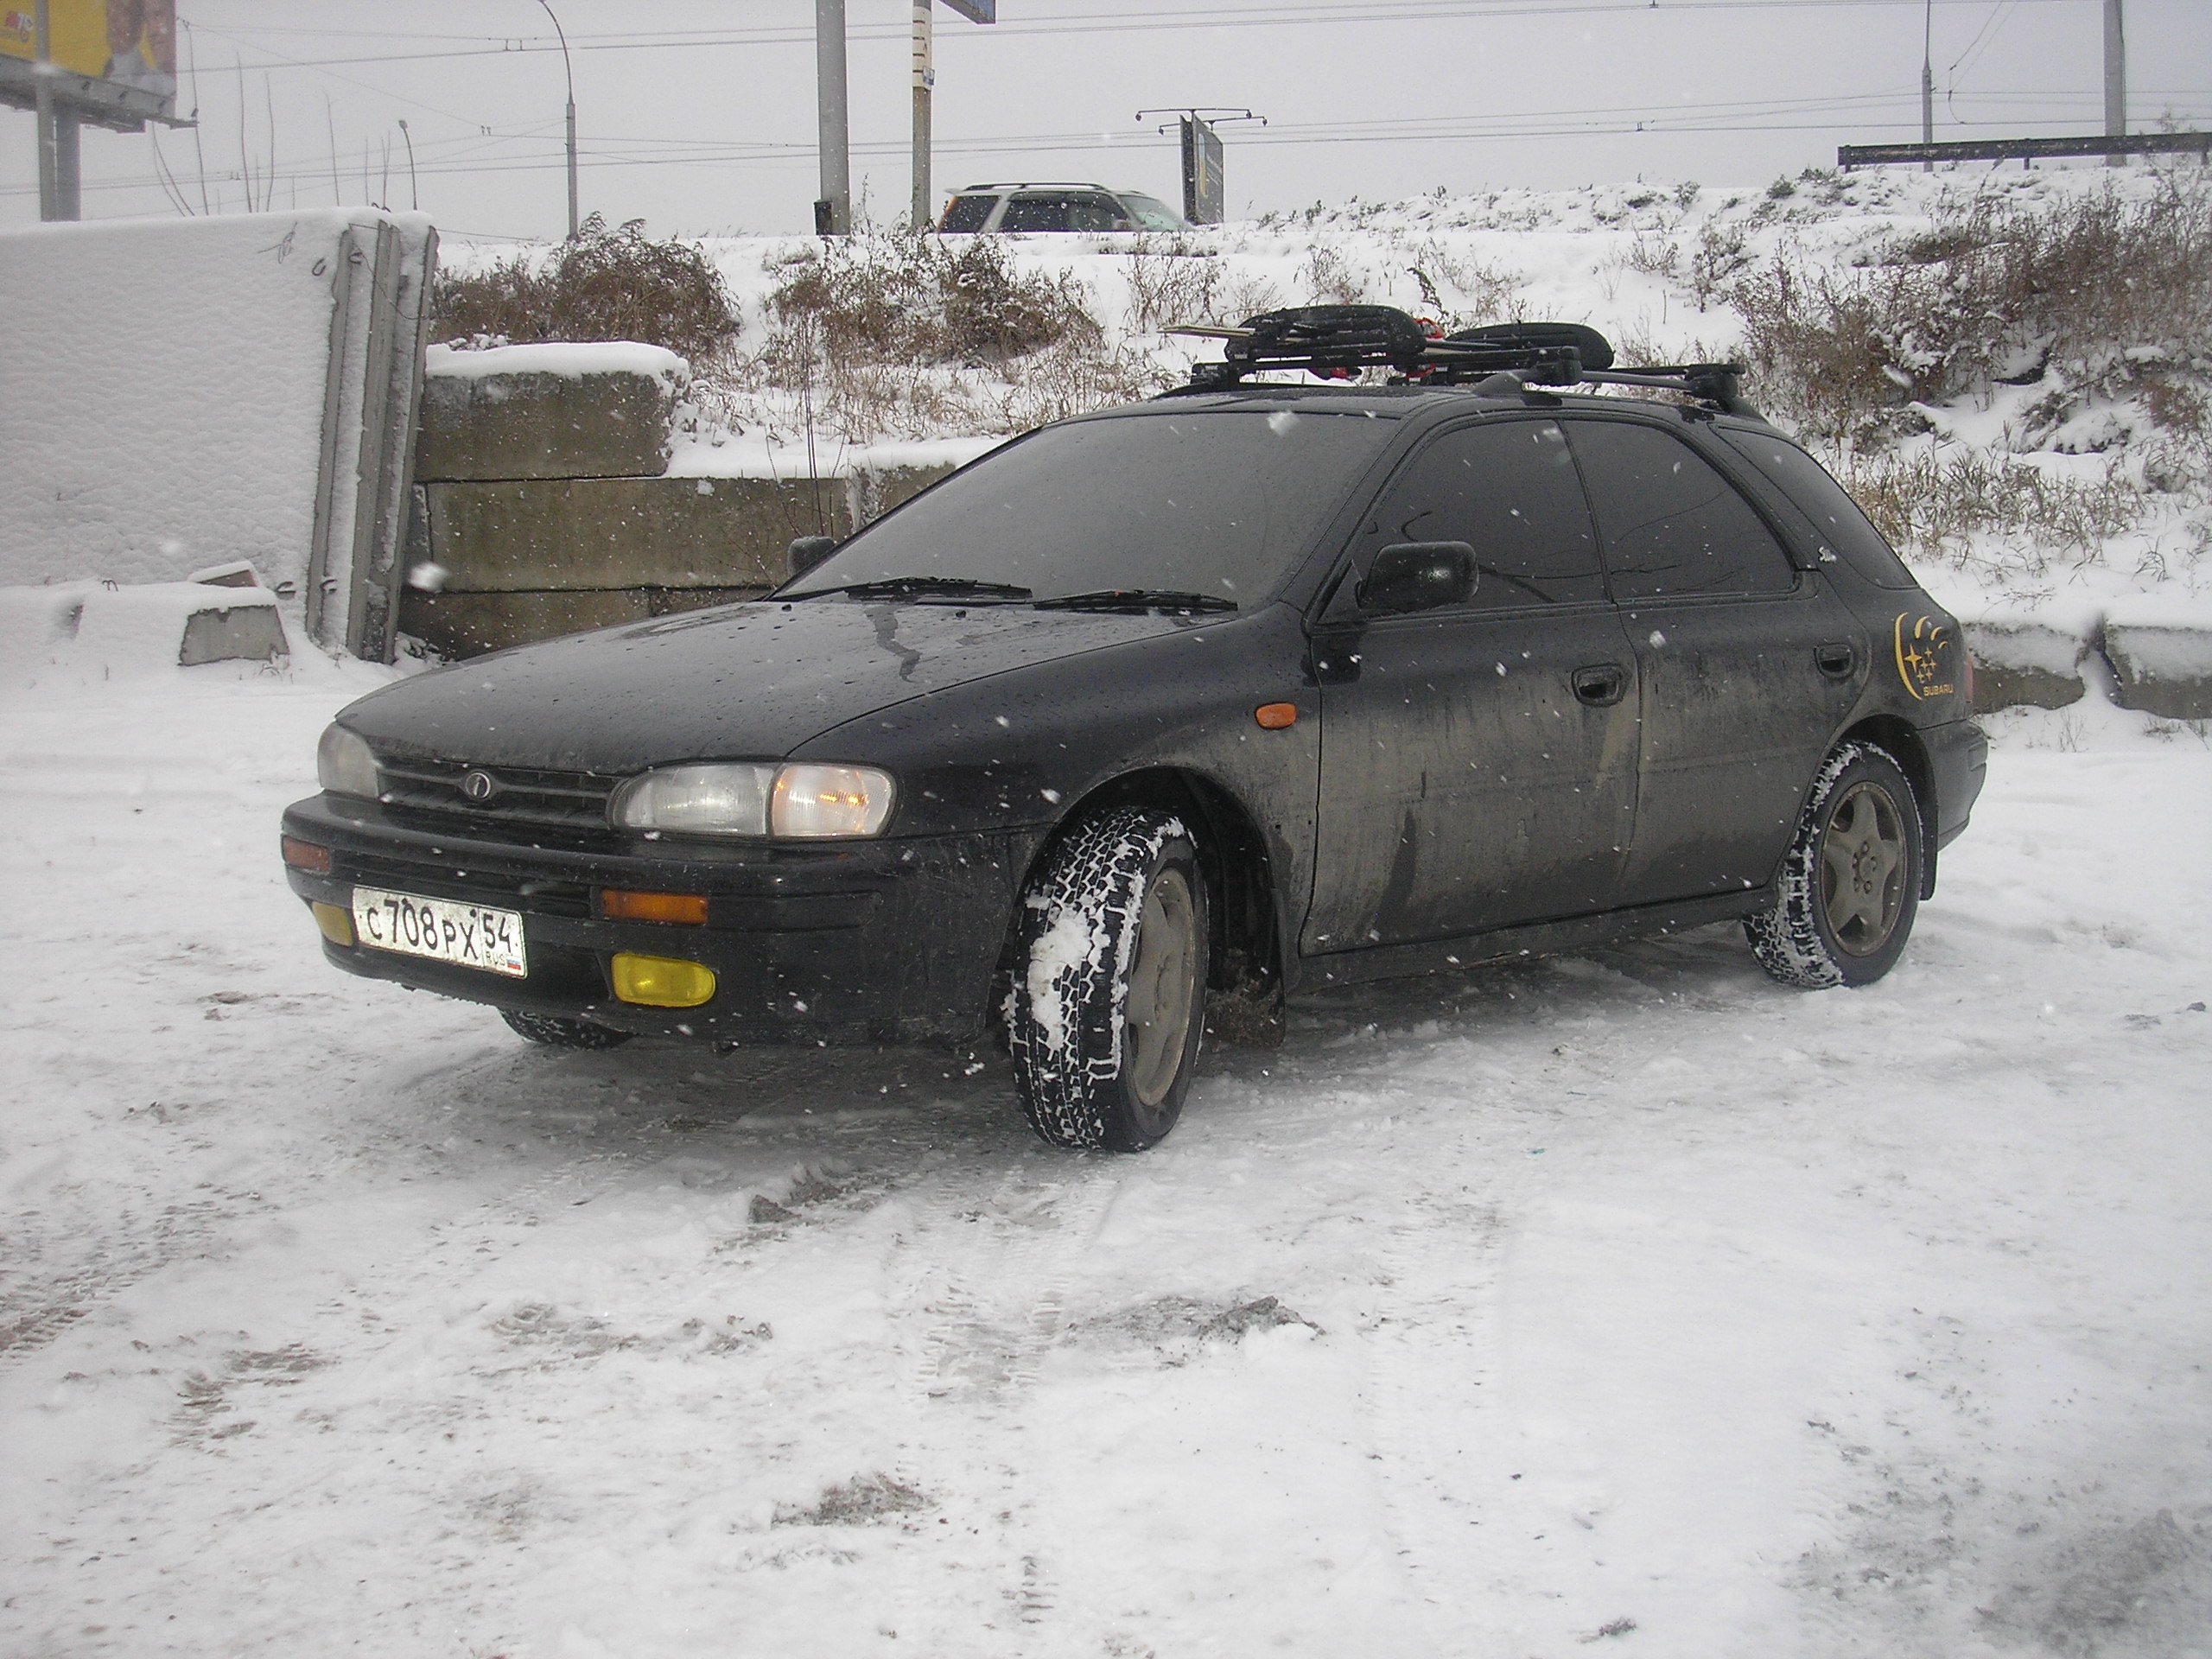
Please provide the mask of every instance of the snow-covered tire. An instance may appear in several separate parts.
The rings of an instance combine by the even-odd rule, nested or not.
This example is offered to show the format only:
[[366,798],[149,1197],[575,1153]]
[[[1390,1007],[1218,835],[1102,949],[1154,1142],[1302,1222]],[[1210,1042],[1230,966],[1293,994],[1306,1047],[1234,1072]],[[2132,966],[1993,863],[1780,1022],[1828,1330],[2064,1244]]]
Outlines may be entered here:
[[1911,785],[1891,755],[1872,744],[1847,741],[1823,761],[1783,865],[1779,903],[1744,924],[1754,953],[1769,973],[1782,983],[1807,988],[1864,985],[1883,977],[1900,957],[1913,926],[1923,880],[1922,819]]
[[1205,891],[1191,834],[1171,812],[1116,807],[1077,824],[1050,853],[1023,897],[1017,946],[1005,1013],[1017,1088],[1027,1118],[1040,1137],[1054,1146],[1137,1152],[1164,1139],[1179,1118],[1200,1049],[1210,938]]
[[504,1007],[499,1010],[503,1020],[513,1031],[531,1042],[554,1047],[582,1050],[607,1050],[629,1041],[632,1033],[614,1030],[577,1019]]

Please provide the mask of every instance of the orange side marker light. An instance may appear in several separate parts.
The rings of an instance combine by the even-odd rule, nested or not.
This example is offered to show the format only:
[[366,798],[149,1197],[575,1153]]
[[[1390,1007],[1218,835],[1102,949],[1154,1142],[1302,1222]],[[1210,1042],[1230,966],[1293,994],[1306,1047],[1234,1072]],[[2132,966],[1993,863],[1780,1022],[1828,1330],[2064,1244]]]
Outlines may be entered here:
[[705,925],[709,902],[704,895],[602,889],[599,899],[603,918],[695,925]]
[[1254,716],[1257,724],[1263,729],[1276,730],[1289,728],[1298,719],[1298,708],[1294,702],[1281,702],[1262,705],[1255,709]]
[[329,848],[284,836],[280,839],[283,861],[287,866],[312,874],[328,875],[332,871],[332,855]]

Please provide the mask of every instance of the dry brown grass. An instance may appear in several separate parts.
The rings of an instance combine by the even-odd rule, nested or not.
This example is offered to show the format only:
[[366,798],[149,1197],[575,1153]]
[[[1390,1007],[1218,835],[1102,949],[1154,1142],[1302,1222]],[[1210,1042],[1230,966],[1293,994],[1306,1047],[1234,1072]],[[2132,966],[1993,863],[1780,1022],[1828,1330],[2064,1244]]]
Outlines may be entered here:
[[2156,419],[2202,431],[2212,321],[2212,188],[2188,168],[2165,175],[2156,199],[2130,198],[2113,187],[2033,207],[1978,197],[1944,210],[1926,230],[1884,243],[1866,264],[1845,268],[1792,248],[1728,282],[1724,293],[1745,319],[1746,355],[1759,398],[1809,435],[1862,448],[1915,428],[1910,404],[1956,403],[2004,382],[2049,386],[2021,438],[2034,445],[2092,402],[2144,396]]
[[432,293],[435,339],[443,341],[491,336],[516,342],[634,340],[664,346],[702,366],[735,340],[741,327],[719,276],[696,248],[679,242],[656,242],[644,237],[641,220],[610,231],[595,213],[583,222],[579,237],[538,259],[521,252],[478,271],[438,274]]

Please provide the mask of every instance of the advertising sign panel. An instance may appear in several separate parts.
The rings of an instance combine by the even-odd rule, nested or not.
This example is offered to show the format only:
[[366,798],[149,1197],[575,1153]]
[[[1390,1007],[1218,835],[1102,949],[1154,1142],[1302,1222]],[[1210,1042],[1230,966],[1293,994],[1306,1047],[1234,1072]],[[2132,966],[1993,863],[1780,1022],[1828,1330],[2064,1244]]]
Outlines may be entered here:
[[1225,218],[1225,191],[1224,174],[1224,147],[1217,132],[1208,122],[1193,115],[1181,119],[1181,130],[1185,219],[1192,225],[1222,224]]
[[[175,99],[175,0],[48,0],[49,56],[60,73],[53,87],[57,100],[98,124],[135,131],[149,118],[165,119],[173,116]],[[0,101],[27,109],[36,105],[32,67],[37,60],[35,14],[31,0],[0,0]]]

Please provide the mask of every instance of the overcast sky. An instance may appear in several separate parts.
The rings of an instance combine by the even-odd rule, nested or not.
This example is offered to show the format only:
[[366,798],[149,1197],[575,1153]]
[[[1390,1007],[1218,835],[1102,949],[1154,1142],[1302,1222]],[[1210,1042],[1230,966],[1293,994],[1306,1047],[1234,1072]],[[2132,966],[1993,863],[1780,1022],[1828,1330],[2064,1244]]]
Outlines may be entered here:
[[[1645,179],[1751,185],[1834,161],[1837,144],[1917,137],[1924,0],[1004,0],[995,28],[937,11],[936,194],[974,179],[1090,178],[1179,200],[1175,138],[1134,118],[1141,107],[1247,105],[1269,124],[1224,128],[1230,213],[1450,190]],[[565,226],[563,60],[536,0],[189,0],[181,10],[181,113],[198,108],[200,128],[154,137],[85,132],[86,217],[244,209],[249,168],[257,204],[420,203],[450,236],[555,237]],[[664,234],[808,229],[817,185],[812,0],[552,0],[569,38],[580,116],[582,207]],[[2102,0],[1934,0],[1932,29],[1938,138],[2101,131]],[[883,226],[902,218],[909,198],[909,0],[848,0],[855,198]],[[2127,0],[2131,125],[2212,126],[2212,4],[2206,0]],[[32,117],[0,109],[0,226],[36,221]]]

